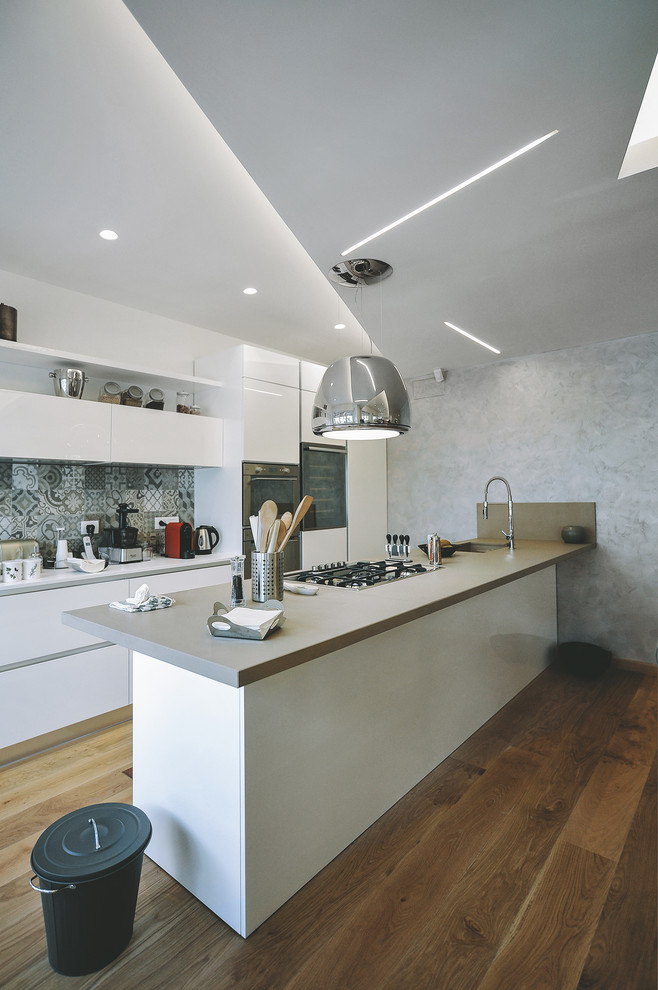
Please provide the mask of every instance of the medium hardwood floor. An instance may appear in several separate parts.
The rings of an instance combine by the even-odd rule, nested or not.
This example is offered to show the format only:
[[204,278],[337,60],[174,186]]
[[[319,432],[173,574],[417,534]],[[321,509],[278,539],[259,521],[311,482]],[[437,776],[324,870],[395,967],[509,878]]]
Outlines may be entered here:
[[15,990],[38,988],[189,988],[195,990],[510,990],[656,990],[656,677],[614,669],[598,681],[581,680],[550,667],[410,792],[245,941],[148,859],[144,860],[133,938],[127,950],[106,969],[82,978],[57,976],[48,965],[40,897],[29,887],[29,856],[36,839],[50,823],[72,810],[99,801],[131,801],[131,780],[122,772],[131,766],[130,723],[115,727],[0,770],[0,987]]

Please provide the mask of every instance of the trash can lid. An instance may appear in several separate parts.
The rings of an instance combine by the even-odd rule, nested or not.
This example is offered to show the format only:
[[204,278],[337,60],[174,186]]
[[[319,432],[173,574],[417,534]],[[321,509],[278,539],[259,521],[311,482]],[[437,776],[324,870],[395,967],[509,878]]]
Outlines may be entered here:
[[151,839],[151,824],[145,813],[135,806],[119,803],[102,803],[76,810],[61,818],[46,829],[38,839],[32,851],[31,864],[33,871],[42,879],[64,883],[88,881],[113,872],[142,852]]

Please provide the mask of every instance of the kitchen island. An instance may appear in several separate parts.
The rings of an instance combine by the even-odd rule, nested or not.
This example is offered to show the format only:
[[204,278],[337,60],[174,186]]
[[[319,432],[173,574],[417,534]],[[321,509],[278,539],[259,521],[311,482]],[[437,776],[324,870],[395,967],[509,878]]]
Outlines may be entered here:
[[134,802],[150,816],[154,832],[148,855],[245,937],[547,666],[556,640],[556,565],[591,546],[523,540],[512,553],[505,548],[481,554],[458,552],[438,570],[361,591],[324,587],[313,597],[285,594],[286,624],[261,643],[212,638],[206,625],[215,601],[228,602],[228,584],[176,594],[173,608],[131,615],[101,605],[66,613],[64,623],[134,650]]

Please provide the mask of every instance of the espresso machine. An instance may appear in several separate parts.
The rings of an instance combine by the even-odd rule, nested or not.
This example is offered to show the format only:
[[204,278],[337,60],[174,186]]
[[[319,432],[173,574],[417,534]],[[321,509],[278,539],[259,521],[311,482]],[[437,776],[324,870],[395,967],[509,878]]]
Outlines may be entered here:
[[98,555],[112,563],[140,562],[143,558],[143,547],[138,544],[138,527],[128,526],[128,517],[130,513],[138,512],[138,509],[126,503],[120,503],[117,508],[117,512],[119,523],[118,527],[104,529],[102,533],[98,551]]

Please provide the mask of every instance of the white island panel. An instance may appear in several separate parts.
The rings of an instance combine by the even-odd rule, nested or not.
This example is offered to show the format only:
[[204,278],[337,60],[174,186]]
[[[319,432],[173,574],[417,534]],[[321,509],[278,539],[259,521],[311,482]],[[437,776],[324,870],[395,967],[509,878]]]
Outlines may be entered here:
[[[169,663],[135,655],[135,715],[134,800],[153,821],[153,839],[146,853],[244,937],[250,933],[548,665],[556,640],[555,567],[550,567],[238,689]],[[248,644],[215,641],[217,648],[234,651]]]
[[242,763],[242,691],[135,652],[133,656],[133,803],[148,815],[154,831],[146,854],[238,932],[246,935],[243,916]]

